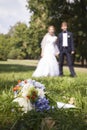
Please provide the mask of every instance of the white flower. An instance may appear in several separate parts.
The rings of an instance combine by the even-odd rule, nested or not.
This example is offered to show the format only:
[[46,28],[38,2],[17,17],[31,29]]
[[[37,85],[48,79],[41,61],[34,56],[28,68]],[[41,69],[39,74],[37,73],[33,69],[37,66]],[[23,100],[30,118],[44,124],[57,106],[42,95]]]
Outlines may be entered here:
[[43,89],[36,88],[38,89],[36,89],[38,92],[38,96],[42,98],[46,97],[45,96],[45,91],[44,93]]
[[21,91],[21,95],[22,97],[26,97],[28,95],[29,91],[33,86],[29,86],[29,84],[25,84]]
[[27,112],[28,111],[29,111],[33,109],[32,106],[32,105],[28,99],[27,98],[19,97],[15,99],[14,98],[13,102],[17,102],[18,103],[20,107],[24,107],[22,109],[26,114]]

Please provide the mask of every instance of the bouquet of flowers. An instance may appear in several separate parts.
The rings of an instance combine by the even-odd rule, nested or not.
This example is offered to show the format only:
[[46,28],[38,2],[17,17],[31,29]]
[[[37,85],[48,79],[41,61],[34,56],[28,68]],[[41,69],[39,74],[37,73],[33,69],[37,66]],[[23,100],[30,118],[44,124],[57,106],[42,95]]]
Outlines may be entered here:
[[45,93],[46,95],[45,90],[45,86],[39,82],[36,81],[31,79],[26,79],[28,80],[21,81],[19,80],[17,85],[13,88],[14,94],[14,98],[15,96],[14,102],[17,102],[18,103],[21,108],[22,106],[22,110],[26,113],[26,112],[31,110],[34,109],[37,111],[42,111],[51,109],[50,108],[48,98],[47,100]]

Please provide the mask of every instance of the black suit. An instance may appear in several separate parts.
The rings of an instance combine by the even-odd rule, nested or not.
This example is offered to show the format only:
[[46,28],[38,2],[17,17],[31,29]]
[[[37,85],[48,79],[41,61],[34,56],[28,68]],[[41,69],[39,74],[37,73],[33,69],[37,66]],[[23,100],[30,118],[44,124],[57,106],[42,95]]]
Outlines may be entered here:
[[74,46],[73,37],[72,33],[67,31],[66,34],[67,32],[67,40],[68,44],[67,42],[67,47],[63,47],[63,32],[58,35],[58,40],[57,44],[60,51],[59,60],[59,71],[60,71],[59,75],[63,75],[63,70],[64,56],[66,56],[68,65],[70,70],[71,75],[74,76],[75,76],[75,73],[73,67],[72,57],[71,52],[74,51]]

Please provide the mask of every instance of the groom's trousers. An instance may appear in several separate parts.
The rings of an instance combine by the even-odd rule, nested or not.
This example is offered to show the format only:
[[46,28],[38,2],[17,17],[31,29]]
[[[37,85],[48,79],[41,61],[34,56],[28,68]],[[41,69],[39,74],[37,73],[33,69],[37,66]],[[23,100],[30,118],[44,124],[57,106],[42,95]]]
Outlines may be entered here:
[[59,75],[63,75],[63,70],[64,58],[66,55],[67,64],[68,64],[71,75],[74,76],[76,75],[73,67],[73,63],[72,56],[70,52],[68,52],[68,47],[63,47],[61,53],[60,51],[59,60],[59,71],[60,71]]

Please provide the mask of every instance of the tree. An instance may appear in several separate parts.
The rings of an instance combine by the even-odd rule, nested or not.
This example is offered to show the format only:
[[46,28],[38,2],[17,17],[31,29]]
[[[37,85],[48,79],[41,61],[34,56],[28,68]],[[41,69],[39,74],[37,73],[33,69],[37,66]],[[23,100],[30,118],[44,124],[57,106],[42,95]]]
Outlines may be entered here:
[[49,13],[48,10],[48,5],[46,4],[46,0],[42,1],[38,0],[28,0],[28,5],[27,7],[33,14],[31,17],[30,25],[29,30],[29,46],[28,50],[29,49],[28,51],[29,57],[36,59],[40,57],[40,45],[42,38],[46,32],[48,23],[49,23],[48,14]]
[[17,24],[16,24],[12,27],[11,28],[8,33],[8,34],[10,37],[11,52],[10,50],[8,57],[9,58],[17,59],[15,58],[22,59],[27,58],[27,36],[28,28],[26,24],[18,22]]
[[77,50],[81,58],[81,62],[83,66],[84,64],[85,59],[86,61],[86,65],[87,63],[87,23],[86,25],[87,17],[87,0],[79,0],[81,1],[76,0],[74,4],[74,10],[75,8],[73,23],[75,24],[76,28],[74,26],[74,31],[77,41]]
[[1,34],[0,35],[0,60],[7,60],[7,56],[9,52],[9,46],[10,48],[9,41],[9,37],[7,35]]
[[[51,0],[27,0],[28,5],[27,7],[32,13],[32,14],[29,31],[30,40],[29,38],[30,44],[33,44],[33,49],[37,56],[39,54],[39,50],[38,48],[41,40],[43,36],[47,29],[48,25],[52,24],[56,26],[57,30],[57,33],[61,32],[60,31],[60,25],[62,21],[66,21],[68,22],[69,30],[72,30],[70,31],[74,32],[75,41],[77,41],[76,45],[77,49],[77,51],[82,59],[82,65],[85,58],[86,60],[87,58],[87,50],[86,52],[87,44],[86,45],[87,37],[87,25],[85,21],[87,21],[87,0],[75,0],[72,2],[69,0],[55,0],[57,1]],[[35,52],[35,50],[38,50],[38,53]]]
[[[61,21],[65,20],[67,18],[68,20],[69,18],[71,14],[72,13],[68,14],[67,12],[70,12],[70,8],[68,6],[69,4],[64,0],[60,1],[62,0],[56,0],[54,3],[54,0],[43,0],[45,1],[39,0],[27,0],[28,4],[27,8],[30,10],[32,14],[30,23],[29,32],[29,42],[30,46],[29,51],[29,55],[32,55],[32,59],[33,58],[38,58],[40,55],[40,43],[44,35],[47,31],[48,26],[50,25],[54,25],[57,29],[57,34],[60,30],[60,25]],[[32,54],[32,49],[34,53]],[[65,16],[66,14],[66,17]]]

